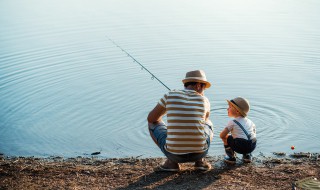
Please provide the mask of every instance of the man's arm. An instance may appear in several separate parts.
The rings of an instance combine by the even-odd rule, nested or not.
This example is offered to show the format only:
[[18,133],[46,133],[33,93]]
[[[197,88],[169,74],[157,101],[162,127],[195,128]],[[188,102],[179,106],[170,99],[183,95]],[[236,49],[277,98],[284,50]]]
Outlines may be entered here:
[[207,121],[209,119],[210,113],[211,112],[207,112],[205,117],[205,121]]
[[162,122],[162,116],[166,113],[166,109],[162,106],[159,104],[157,104],[154,109],[150,112],[147,119],[149,123],[153,123],[155,124],[160,122],[161,120]]

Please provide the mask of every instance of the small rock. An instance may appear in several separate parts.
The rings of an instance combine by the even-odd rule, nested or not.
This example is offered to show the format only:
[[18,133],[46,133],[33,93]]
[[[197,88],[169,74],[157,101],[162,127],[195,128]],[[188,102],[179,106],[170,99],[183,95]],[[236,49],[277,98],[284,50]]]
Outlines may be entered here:
[[279,156],[285,156],[287,154],[283,152],[273,152],[274,155]]
[[295,153],[291,155],[291,157],[298,158],[310,158],[311,157],[311,153],[307,152],[309,153],[298,152],[300,153]]

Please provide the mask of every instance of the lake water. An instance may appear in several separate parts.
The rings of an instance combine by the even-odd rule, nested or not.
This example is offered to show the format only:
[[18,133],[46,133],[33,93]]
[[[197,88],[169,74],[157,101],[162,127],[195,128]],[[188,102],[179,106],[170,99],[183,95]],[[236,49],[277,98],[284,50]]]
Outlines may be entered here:
[[225,152],[219,134],[228,121],[226,100],[239,96],[246,97],[251,102],[251,110],[249,116],[257,126],[258,146],[253,154],[269,154],[275,151],[292,153],[291,144],[296,147],[295,152],[319,152],[320,138],[319,116],[320,110],[320,2],[316,0],[222,0],[118,0],[50,1],[34,0],[24,1],[0,0],[0,152],[12,156],[63,156],[67,157],[89,155],[93,152],[101,151],[101,157],[129,157],[133,156],[152,157],[164,156],[149,137],[146,119],[149,112],[167,90],[136,63],[110,41],[109,37],[128,52],[172,89],[180,89],[186,72],[197,69],[203,69],[213,86],[205,92],[212,105],[211,119],[214,124],[215,133],[209,155],[221,155]]

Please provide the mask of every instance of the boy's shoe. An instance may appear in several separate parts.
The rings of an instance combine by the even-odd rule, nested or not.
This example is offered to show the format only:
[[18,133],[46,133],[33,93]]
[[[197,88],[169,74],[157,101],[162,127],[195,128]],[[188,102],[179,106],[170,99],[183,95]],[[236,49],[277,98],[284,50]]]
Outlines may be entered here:
[[227,155],[224,157],[224,161],[229,164],[235,164],[236,162],[236,158],[235,157],[231,157]]
[[203,159],[199,159],[201,160],[196,161],[194,166],[195,168],[196,169],[204,171],[207,171],[211,169],[211,164],[210,164]]
[[252,158],[251,154],[243,154],[243,162],[247,163],[251,163]]
[[180,170],[180,168],[179,164],[168,159],[163,163],[163,164],[159,166],[159,170],[162,171],[168,171],[175,172]]
[[231,148],[231,147],[225,145],[225,149],[226,155],[224,159],[225,162],[231,164],[235,164],[236,162],[235,153]]

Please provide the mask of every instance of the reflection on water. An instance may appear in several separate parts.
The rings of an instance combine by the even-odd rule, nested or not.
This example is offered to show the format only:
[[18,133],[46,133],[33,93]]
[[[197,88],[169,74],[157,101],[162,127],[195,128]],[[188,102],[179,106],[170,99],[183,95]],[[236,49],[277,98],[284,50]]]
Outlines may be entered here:
[[103,157],[147,156],[162,156],[148,135],[146,120],[147,115],[167,89],[155,80],[108,40],[107,36],[111,38],[143,64],[171,89],[182,88],[181,80],[187,71],[197,69],[204,69],[213,86],[205,92],[212,105],[211,119],[215,126],[215,135],[209,155],[223,154],[222,143],[218,136],[228,120],[226,99],[242,96],[250,100],[252,108],[248,116],[256,123],[259,143],[255,152],[269,153],[275,151],[290,152],[291,145],[295,145],[297,151],[318,151],[320,129],[316,120],[320,112],[319,84],[320,58],[320,31],[319,18],[320,2],[313,0],[285,2],[248,0],[239,2],[235,0],[219,1],[214,0],[194,1],[150,1],[144,0],[130,1],[100,0],[79,2],[71,0],[67,3],[62,1],[48,2],[33,0],[27,3],[4,0],[0,3],[0,152],[10,155],[26,155],[43,156],[56,155],[73,156],[89,154],[100,150]]

